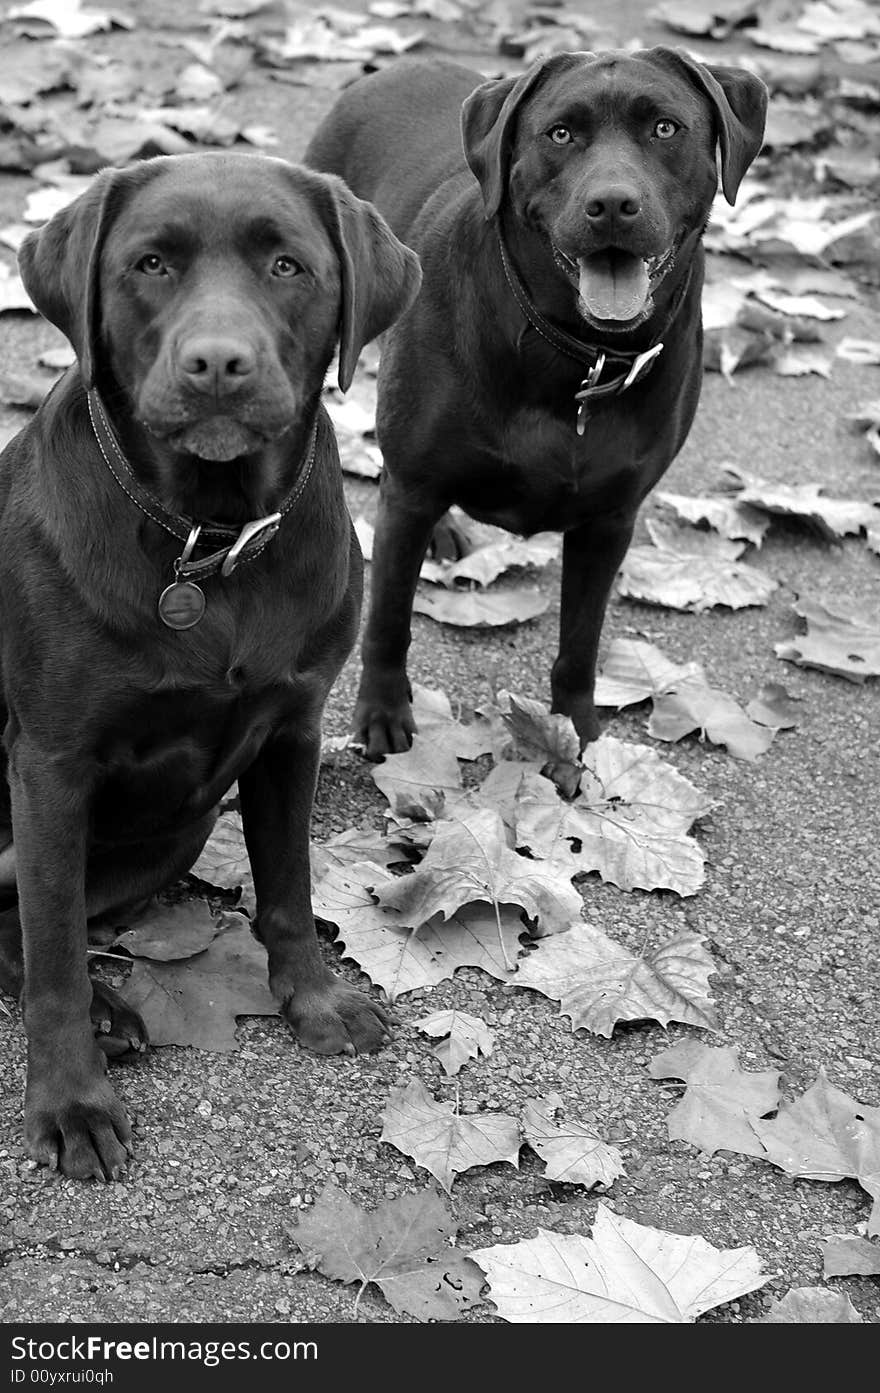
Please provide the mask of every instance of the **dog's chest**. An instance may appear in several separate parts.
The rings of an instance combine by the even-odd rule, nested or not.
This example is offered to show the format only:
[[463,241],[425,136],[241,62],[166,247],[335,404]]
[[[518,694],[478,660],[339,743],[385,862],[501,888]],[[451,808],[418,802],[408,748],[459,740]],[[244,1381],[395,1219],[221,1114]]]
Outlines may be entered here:
[[526,534],[544,530],[567,530],[603,512],[625,506],[636,489],[643,450],[635,432],[606,412],[587,423],[583,436],[576,431],[576,403],[572,402],[570,420],[528,405],[508,412],[499,425],[496,443],[484,445],[475,467],[462,476],[460,504],[470,513],[514,532]]

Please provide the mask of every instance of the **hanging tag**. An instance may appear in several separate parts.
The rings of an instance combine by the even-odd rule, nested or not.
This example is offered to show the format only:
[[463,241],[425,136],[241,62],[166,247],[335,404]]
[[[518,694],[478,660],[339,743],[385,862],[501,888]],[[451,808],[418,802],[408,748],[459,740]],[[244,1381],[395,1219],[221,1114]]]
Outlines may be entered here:
[[174,630],[186,630],[197,624],[205,613],[206,603],[205,594],[195,582],[179,580],[181,568],[189,559],[195,547],[201,528],[200,524],[194,524],[181,555],[174,563],[175,580],[161,592],[157,606],[159,618],[168,627]]

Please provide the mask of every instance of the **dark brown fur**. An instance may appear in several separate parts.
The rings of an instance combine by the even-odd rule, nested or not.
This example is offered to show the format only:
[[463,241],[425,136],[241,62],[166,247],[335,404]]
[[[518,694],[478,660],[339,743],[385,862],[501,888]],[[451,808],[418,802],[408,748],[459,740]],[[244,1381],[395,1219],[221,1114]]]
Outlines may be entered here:
[[[236,778],[257,896],[256,930],[268,950],[270,985],[299,1042],[321,1053],[374,1049],[386,1034],[383,1010],[324,967],[311,914],[308,828],[319,758],[321,713],[328,691],[356,636],[363,566],[343,496],[336,443],[319,394],[338,341],[341,385],[348,385],[360,349],[410,303],[419,283],[418,263],[374,212],[335,179],[263,157],[208,155],[150,161],[130,169],[104,171],[89,191],[24,243],[20,260],[24,281],[36,305],[71,338],[80,359],[0,458],[0,657],[5,777],[0,780],[0,848],[13,836],[18,902],[0,916],[0,985],[23,990],[29,1054],[25,1124],[28,1154],[75,1177],[117,1177],[130,1149],[130,1128],[108,1080],[91,1018],[111,1022],[107,1051],[145,1037],[140,1020],[87,976],[86,918],[154,892],[192,866],[213,827],[217,802]],[[128,499],[103,460],[90,425],[84,389],[98,386],[135,474],[173,513],[237,526],[274,510],[292,485],[317,424],[316,458],[307,485],[265,550],[228,577],[206,578],[207,611],[197,627],[178,633],[161,624],[155,607],[182,546]],[[143,258],[161,251],[162,273],[146,274]],[[281,279],[279,257],[293,258],[301,270]],[[209,459],[191,453],[185,441],[208,440]],[[9,847],[0,859],[8,874],[13,858]]]
[[[593,698],[596,657],[608,592],[632,535],[638,507],[682,446],[693,419],[701,383],[702,235],[716,188],[716,149],[720,147],[722,185],[730,202],[761,143],[766,105],[764,84],[743,70],[704,67],[680,52],[659,48],[639,53],[563,54],[538,62],[522,76],[484,83],[470,70],[443,63],[402,63],[360,80],[344,93],[319,129],[306,153],[306,163],[342,175],[359,195],[374,201],[396,233],[420,254],[424,276],[420,297],[384,340],[380,371],[378,429],[384,465],[374,551],[371,606],[363,645],[364,671],[353,725],[372,757],[407,748],[413,729],[406,663],[413,592],[431,532],[448,506],[458,504],[473,517],[525,534],[551,528],[564,532],[560,641],[551,679],[553,709],[570,715],[584,743],[599,734]],[[675,264],[655,292],[653,314],[636,327],[604,331],[578,314],[576,289],[554,258],[551,243],[574,259],[613,246],[648,260],[676,243]],[[551,324],[582,340],[641,352],[663,331],[664,349],[650,374],[622,395],[596,402],[584,436],[575,434],[575,396],[586,370],[528,327],[504,277],[498,251],[498,226],[535,305]],[[659,118],[681,123],[675,139],[663,143],[651,134]],[[560,121],[575,133],[570,147],[556,148],[547,132]],[[674,322],[666,329],[670,308],[684,291]]]

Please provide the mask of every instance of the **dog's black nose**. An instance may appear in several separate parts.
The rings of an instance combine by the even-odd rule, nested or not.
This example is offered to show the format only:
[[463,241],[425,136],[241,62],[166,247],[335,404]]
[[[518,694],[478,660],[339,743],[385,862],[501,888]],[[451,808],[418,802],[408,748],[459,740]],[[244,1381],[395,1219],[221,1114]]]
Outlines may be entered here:
[[257,362],[255,349],[244,340],[203,335],[186,340],[180,347],[179,356],[180,369],[192,386],[207,393],[221,395],[234,391],[256,370]]
[[637,216],[640,211],[640,200],[636,188],[624,185],[617,185],[600,190],[589,199],[586,205],[586,216],[594,223],[622,221],[626,222]]

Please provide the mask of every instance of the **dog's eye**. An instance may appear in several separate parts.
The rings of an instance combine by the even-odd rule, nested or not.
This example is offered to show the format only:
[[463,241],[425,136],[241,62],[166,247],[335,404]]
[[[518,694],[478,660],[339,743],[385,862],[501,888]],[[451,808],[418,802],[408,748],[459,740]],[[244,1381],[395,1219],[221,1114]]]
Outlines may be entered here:
[[550,128],[548,132],[549,139],[555,144],[562,146],[571,143],[573,137],[569,128],[561,124],[557,124]]
[[288,256],[280,256],[275,259],[272,269],[272,274],[277,277],[284,278],[290,278],[299,274],[302,268],[294,259]]
[[159,276],[167,274],[167,267],[162,257],[154,253],[150,253],[142,257],[137,264],[136,269],[149,276]]
[[656,122],[653,131],[653,135],[657,138],[663,140],[671,139],[678,131],[680,127],[676,122],[668,118],[662,118]]

